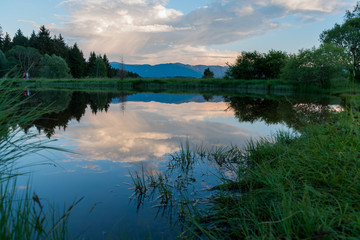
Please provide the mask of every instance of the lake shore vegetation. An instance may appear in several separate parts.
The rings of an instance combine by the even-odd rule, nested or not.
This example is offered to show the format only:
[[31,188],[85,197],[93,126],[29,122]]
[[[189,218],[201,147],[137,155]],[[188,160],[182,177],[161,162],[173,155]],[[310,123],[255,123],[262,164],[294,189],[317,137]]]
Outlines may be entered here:
[[242,156],[237,159],[240,165],[237,174],[237,178],[234,182],[226,178],[220,186],[221,191],[213,200],[214,205],[206,209],[189,208],[190,217],[189,221],[194,228],[188,228],[192,234],[199,234],[214,239],[220,237],[228,239],[240,238],[271,239],[311,239],[315,238],[330,239],[355,239],[360,233],[360,226],[358,220],[359,208],[357,201],[360,193],[357,184],[360,176],[359,171],[360,154],[359,149],[360,141],[359,132],[360,128],[358,111],[351,111],[335,114],[326,122],[313,126],[308,126],[301,131],[301,136],[293,136],[289,134],[280,133],[271,140],[263,140],[255,144],[251,142]]
[[[68,239],[67,223],[67,219],[72,209],[77,203],[75,203],[62,212],[55,210],[50,203],[45,203],[30,187],[30,182],[25,186],[20,186],[17,183],[17,177],[26,175],[29,171],[25,166],[29,167],[28,164],[19,164],[18,160],[25,156],[49,149],[56,150],[62,150],[50,145],[51,140],[41,140],[36,132],[29,131],[25,133],[22,127],[27,125],[31,125],[33,121],[40,119],[42,115],[49,112],[50,108],[39,105],[35,107],[28,108],[26,104],[29,99],[24,99],[20,93],[10,87],[11,83],[7,81],[0,81],[0,88],[1,95],[0,100],[0,239]],[[55,164],[52,162],[40,162],[37,164]]]

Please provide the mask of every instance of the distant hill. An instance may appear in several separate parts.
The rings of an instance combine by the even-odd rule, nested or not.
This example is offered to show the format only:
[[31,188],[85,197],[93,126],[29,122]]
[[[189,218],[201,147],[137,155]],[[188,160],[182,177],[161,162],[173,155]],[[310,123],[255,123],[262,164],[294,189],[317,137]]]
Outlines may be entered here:
[[[214,72],[214,76],[219,78],[224,77],[226,71],[229,67],[217,66],[213,66],[197,65],[195,66],[178,63],[165,63],[167,64],[150,65],[144,64],[146,65],[138,65],[124,64],[125,70],[139,74],[142,77],[164,78],[169,77],[190,77],[201,78],[203,75],[205,69],[209,67],[212,72]],[[110,62],[110,65],[114,68],[120,68],[122,63],[117,62]]]

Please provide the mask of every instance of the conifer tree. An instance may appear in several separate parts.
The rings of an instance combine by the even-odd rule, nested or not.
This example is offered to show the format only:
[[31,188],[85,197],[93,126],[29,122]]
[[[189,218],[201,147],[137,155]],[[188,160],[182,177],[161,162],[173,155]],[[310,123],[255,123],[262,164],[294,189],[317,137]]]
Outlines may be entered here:
[[100,56],[96,58],[96,77],[105,77],[107,76],[107,72],[106,65],[102,57]]
[[209,69],[211,68],[206,68],[204,71],[202,79],[203,78],[214,78],[214,73]]
[[104,54],[102,59],[103,59],[104,62],[106,67],[107,77],[111,78],[112,76],[111,66],[108,59],[106,54]]
[[69,54],[69,65],[71,72],[72,76],[75,78],[80,78],[85,76],[86,64],[82,51],[78,48],[77,43],[75,43],[73,47],[70,49]]
[[37,40],[37,36],[34,30],[33,30],[31,35],[29,39],[29,47],[36,48]]
[[60,57],[61,57],[67,61],[65,62],[69,62],[69,48],[66,44],[64,40],[64,39],[60,33],[58,37],[54,36],[54,38],[52,39],[54,46],[54,54]]
[[13,41],[13,46],[17,46],[16,45],[27,47],[28,45],[28,38],[24,36],[21,30],[19,29],[18,29],[14,36]]
[[0,50],[4,49],[3,48],[3,41],[4,43],[3,33],[1,25],[0,26]]
[[97,58],[95,52],[90,52],[90,54],[87,65],[87,75],[90,77],[95,77],[96,75],[96,60]]
[[7,33],[6,32],[3,44],[3,52],[5,53],[11,49],[12,47],[12,42],[9,34]]
[[51,55],[55,53],[55,48],[54,43],[51,38],[50,36],[50,32],[44,25],[40,27],[36,41],[35,46],[40,52],[42,54],[46,54]]

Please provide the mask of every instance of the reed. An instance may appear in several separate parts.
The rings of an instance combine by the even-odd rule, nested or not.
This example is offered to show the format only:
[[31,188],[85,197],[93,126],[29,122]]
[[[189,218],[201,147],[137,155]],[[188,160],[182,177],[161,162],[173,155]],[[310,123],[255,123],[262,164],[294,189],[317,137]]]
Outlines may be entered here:
[[264,139],[256,143],[250,143],[242,158],[246,165],[239,165],[237,180],[232,182],[231,186],[226,182],[220,185],[219,192],[216,196],[212,198],[213,205],[204,209],[198,208],[189,208],[188,215],[188,228],[184,235],[192,239],[195,235],[212,239],[356,239],[360,234],[359,214],[360,208],[358,201],[360,194],[359,179],[360,181],[359,161],[360,131],[359,112],[351,110],[338,114],[334,114],[326,123],[308,126],[301,131],[301,135],[296,135],[280,133],[270,140]]
[[24,133],[20,126],[29,126],[33,121],[49,111],[48,107],[39,106],[30,108],[26,107],[28,99],[22,96],[22,91],[15,90],[12,87],[14,83],[11,79],[5,79],[0,82],[0,187],[0,239],[64,239],[68,238],[67,225],[67,219],[72,209],[79,202],[74,202],[63,214],[57,217],[57,212],[51,210],[51,206],[45,206],[35,192],[31,194],[31,188],[22,193],[17,190],[16,180],[18,176],[26,173],[26,166],[19,167],[18,160],[25,155],[33,154],[45,149],[62,150],[55,147],[51,147],[47,144],[52,140],[43,140],[35,133]]

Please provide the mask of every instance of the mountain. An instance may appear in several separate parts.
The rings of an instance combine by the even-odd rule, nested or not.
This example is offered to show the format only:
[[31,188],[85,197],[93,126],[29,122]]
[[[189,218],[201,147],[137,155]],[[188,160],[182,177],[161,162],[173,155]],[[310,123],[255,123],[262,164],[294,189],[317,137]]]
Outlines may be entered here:
[[[221,66],[217,66],[195,65],[195,66],[178,63],[165,63],[167,64],[149,65],[146,64],[142,65],[138,65],[124,64],[126,71],[133,72],[138,74],[142,77],[164,78],[171,77],[190,77],[201,78],[203,75],[205,69],[208,68],[213,72],[214,72],[214,76],[219,78],[224,77],[226,71],[228,67]],[[110,62],[110,65],[114,68],[120,68],[122,63],[117,62]]]

